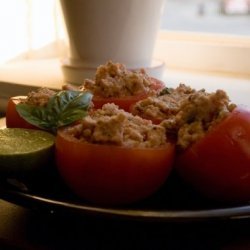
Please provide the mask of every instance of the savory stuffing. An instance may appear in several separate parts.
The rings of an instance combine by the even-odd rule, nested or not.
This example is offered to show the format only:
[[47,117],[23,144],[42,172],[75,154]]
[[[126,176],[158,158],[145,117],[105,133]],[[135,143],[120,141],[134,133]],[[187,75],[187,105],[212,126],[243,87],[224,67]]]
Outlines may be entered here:
[[226,117],[237,105],[231,103],[225,91],[219,90],[213,93],[208,93],[203,89],[197,91],[181,83],[177,88],[173,89],[169,88],[164,89],[161,93],[138,102],[133,109],[133,114],[139,115],[139,116],[161,122],[160,125],[165,127],[167,136],[175,140],[179,148],[184,149],[199,139],[217,123]]
[[114,104],[105,104],[102,108],[92,112],[87,116],[78,124],[72,127],[68,128],[68,133],[78,139],[76,140],[84,141],[96,144],[108,144],[129,147],[150,148],[159,147],[166,144],[167,141],[165,128],[163,126],[157,125],[152,124],[152,122],[133,115],[120,109]]
[[167,119],[162,122],[162,125],[168,130],[173,131],[177,131],[177,144],[179,147],[184,149],[199,139],[203,137],[205,133],[211,129],[214,125],[218,123],[228,115],[236,106],[235,104],[231,103],[225,91],[221,90],[218,90],[212,93],[208,93],[203,90],[197,91],[182,101],[180,106],[180,110],[173,119]]
[[104,65],[98,66],[96,73],[94,81],[89,79],[84,80],[83,84],[80,88],[80,90],[87,90],[91,92],[95,95],[107,98],[112,97],[130,96],[137,95],[143,93],[154,93],[154,91],[150,88],[152,84],[151,78],[147,75],[144,69],[137,71],[128,70],[123,64],[118,63],[114,63],[110,61]]
[[[100,109],[91,112],[78,124],[68,129],[69,134],[74,136],[77,140],[100,144],[109,144],[130,147],[142,147],[147,148],[158,147],[166,144],[169,140],[174,141],[179,149],[185,149],[201,138],[218,123],[232,112],[237,105],[231,103],[225,91],[220,90],[210,93],[206,92],[204,89],[196,90],[184,84],[180,84],[175,88],[166,88],[157,93],[153,92],[149,97],[136,103],[133,108],[132,114],[120,109],[114,104],[110,103],[106,104]],[[83,85],[79,89],[91,91],[94,95],[106,97],[116,97],[134,95],[150,91],[151,82],[144,70],[137,72],[127,70],[123,64],[109,62],[105,65],[101,65],[97,70],[95,80],[85,80]],[[41,88],[36,91],[30,92],[24,102],[31,105],[42,106],[46,106],[49,100],[56,92],[46,88]],[[73,89],[68,84],[64,89]],[[153,124],[152,121],[159,124],[157,125]]]
[[152,119],[156,121],[165,119],[175,115],[179,112],[181,103],[184,99],[188,98],[188,96],[195,92],[195,90],[183,84],[180,84],[176,89],[170,88],[166,88],[161,91],[158,95],[151,96],[136,103],[132,111],[133,114],[138,115],[142,117]]
[[21,101],[24,102],[30,105],[37,106],[46,106],[50,98],[56,94],[56,92],[47,88],[40,88],[35,91],[31,91],[31,92],[27,94],[27,98],[24,100]]

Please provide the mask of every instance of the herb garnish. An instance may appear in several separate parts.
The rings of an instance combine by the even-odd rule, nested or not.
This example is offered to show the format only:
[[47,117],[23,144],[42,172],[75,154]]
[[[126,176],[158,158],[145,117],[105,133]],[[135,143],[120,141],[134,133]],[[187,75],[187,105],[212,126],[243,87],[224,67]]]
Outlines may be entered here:
[[57,129],[62,126],[68,125],[86,116],[90,104],[93,96],[90,92],[74,91],[70,90],[63,90],[65,91],[60,91],[50,98],[48,103],[45,107],[41,107],[27,104],[25,103],[21,103],[16,106],[17,111],[21,117],[31,124],[36,126],[42,129],[49,130],[55,133]]
[[158,95],[159,96],[166,95],[167,94],[171,94],[171,93],[173,90],[173,88],[164,87],[166,88],[162,89]]

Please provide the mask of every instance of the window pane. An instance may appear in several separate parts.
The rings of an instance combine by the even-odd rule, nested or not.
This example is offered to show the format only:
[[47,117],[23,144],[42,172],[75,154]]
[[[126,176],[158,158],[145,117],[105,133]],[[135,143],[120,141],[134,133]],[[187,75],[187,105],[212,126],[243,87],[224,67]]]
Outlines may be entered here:
[[250,0],[166,0],[166,2],[161,25],[161,28],[164,29],[176,31],[185,31],[204,32],[221,33],[237,35],[250,35]]

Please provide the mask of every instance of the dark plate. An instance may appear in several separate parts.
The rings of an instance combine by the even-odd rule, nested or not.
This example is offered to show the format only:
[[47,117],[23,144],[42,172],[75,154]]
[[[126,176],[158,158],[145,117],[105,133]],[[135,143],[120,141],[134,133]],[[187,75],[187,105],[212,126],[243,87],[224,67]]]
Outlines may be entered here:
[[2,178],[0,182],[0,197],[10,202],[27,207],[40,210],[45,210],[51,213],[78,213],[87,216],[99,216],[116,219],[133,219],[146,221],[179,222],[185,222],[192,221],[241,219],[250,218],[250,204],[242,204],[232,205],[218,203],[204,198],[197,193],[184,183],[173,173],[169,178],[165,186],[150,198],[130,206],[118,207],[103,207],[94,205],[79,199],[73,195],[61,181],[56,172],[52,174],[43,174],[38,177],[26,178],[21,181],[16,179]]

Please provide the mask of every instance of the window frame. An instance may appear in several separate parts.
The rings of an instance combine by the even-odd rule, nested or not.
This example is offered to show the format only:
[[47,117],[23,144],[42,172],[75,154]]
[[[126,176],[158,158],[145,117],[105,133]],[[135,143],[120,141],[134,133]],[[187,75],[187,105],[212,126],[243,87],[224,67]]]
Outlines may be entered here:
[[160,30],[156,43],[154,54],[155,58],[163,60],[167,68],[172,68],[180,70],[189,70],[209,73],[218,74],[225,74],[231,76],[235,76],[247,78],[250,78],[250,36],[237,36],[221,34],[192,32],[177,31]]

